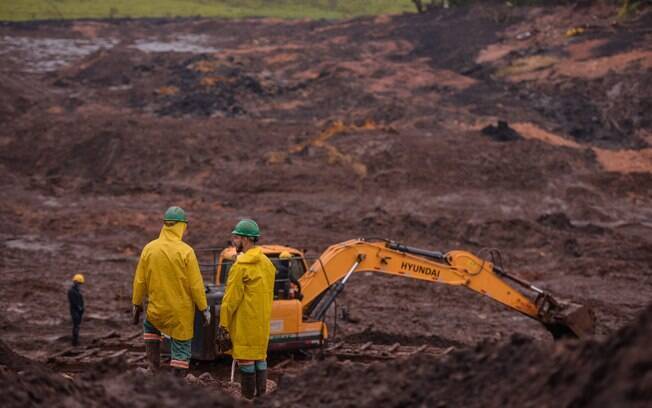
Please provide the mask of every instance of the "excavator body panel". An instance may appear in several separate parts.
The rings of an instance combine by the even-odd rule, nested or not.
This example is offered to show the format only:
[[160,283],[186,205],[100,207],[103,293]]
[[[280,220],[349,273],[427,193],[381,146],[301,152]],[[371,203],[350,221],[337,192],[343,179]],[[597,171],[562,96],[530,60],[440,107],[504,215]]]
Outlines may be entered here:
[[308,348],[319,347],[327,336],[326,325],[321,321],[310,321],[302,318],[302,306],[299,300],[295,299],[288,299],[286,300],[274,300],[272,307],[272,313],[269,346],[269,350],[307,349]]

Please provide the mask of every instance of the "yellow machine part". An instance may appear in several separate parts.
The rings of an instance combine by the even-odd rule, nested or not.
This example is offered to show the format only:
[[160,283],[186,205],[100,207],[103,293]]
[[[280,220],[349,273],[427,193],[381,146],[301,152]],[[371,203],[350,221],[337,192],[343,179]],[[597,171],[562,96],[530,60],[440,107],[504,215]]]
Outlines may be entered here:
[[[302,299],[279,299],[274,301],[272,311],[270,349],[294,349],[320,345],[329,333],[323,321],[310,319],[311,312],[327,290],[343,279],[347,273],[377,272],[414,279],[456,286],[463,286],[473,291],[486,296],[512,309],[539,321],[552,333],[555,338],[565,336],[584,337],[592,334],[594,326],[594,314],[589,308],[554,298],[550,293],[543,291],[516,277],[506,274],[490,262],[465,251],[454,250],[444,254],[412,248],[389,241],[368,241],[357,239],[335,244],[326,249],[317,260],[308,268],[302,252],[290,247],[275,245],[262,245],[263,252],[274,261],[283,252],[288,251],[294,260],[300,260],[305,271],[300,278]],[[215,276],[215,283],[220,285],[222,266],[235,259],[235,249],[227,248],[221,254]],[[535,294],[534,299],[507,283],[506,278]]]
[[302,314],[302,305],[297,299],[290,300],[277,300],[273,303],[270,336],[270,349],[273,350],[307,348],[318,346],[327,338],[327,332],[326,325],[320,321],[304,321]]

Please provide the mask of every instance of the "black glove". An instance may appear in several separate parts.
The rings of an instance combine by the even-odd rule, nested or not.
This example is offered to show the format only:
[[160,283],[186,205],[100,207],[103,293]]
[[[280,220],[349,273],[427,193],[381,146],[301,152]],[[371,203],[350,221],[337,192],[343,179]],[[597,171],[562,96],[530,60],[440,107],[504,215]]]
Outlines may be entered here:
[[132,321],[134,325],[138,325],[140,320],[140,316],[143,310],[142,306],[138,305],[133,305],[132,310]]
[[228,351],[232,349],[232,343],[230,335],[225,327],[221,326],[217,330],[216,341],[219,352],[223,353]]

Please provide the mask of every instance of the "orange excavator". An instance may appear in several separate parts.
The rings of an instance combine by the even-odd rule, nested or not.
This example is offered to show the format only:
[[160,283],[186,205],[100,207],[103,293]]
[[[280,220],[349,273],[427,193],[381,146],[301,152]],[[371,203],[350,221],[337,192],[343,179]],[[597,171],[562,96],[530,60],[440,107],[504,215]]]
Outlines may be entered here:
[[[353,273],[366,272],[376,272],[414,279],[463,287],[488,297],[543,324],[555,338],[568,337],[586,337],[594,332],[594,313],[587,307],[553,297],[550,293],[533,285],[518,277],[508,273],[493,262],[482,259],[466,251],[455,250],[445,253],[411,247],[389,240],[375,240],[355,239],[329,246],[309,268],[302,251],[289,247],[274,245],[260,245],[264,252],[278,267],[285,266],[298,282],[296,290],[287,290],[291,283],[285,278],[277,279],[271,319],[270,350],[307,348],[321,346],[328,337],[328,330],[324,320],[327,311],[344,288]],[[234,247],[228,247],[221,252],[215,271],[215,285],[207,285],[207,294],[214,318],[213,326],[219,315],[219,305],[230,268],[236,255]],[[213,350],[215,328],[202,329],[199,318],[196,323],[196,334],[193,340],[193,358],[211,359],[219,354],[220,350]],[[289,257],[288,265],[280,264]]]

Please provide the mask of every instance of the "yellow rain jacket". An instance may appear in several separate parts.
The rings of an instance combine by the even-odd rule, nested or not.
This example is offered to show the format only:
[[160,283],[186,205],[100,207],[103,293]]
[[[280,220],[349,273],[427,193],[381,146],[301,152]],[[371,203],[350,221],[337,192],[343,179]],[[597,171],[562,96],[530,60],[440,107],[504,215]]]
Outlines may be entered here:
[[273,264],[263,253],[259,247],[253,247],[243,254],[239,256],[229,271],[225,294],[220,307],[220,325],[227,328],[233,343],[232,358],[240,360],[266,360],[269,337],[274,283],[276,270]]
[[190,340],[193,336],[195,305],[201,312],[207,308],[205,290],[197,259],[192,248],[181,240],[186,228],[186,223],[177,223],[171,227],[163,226],[159,238],[149,243],[144,247],[137,267],[133,284],[133,294],[132,301],[134,305],[142,305],[144,295],[148,295],[147,320],[159,330],[177,340]]

